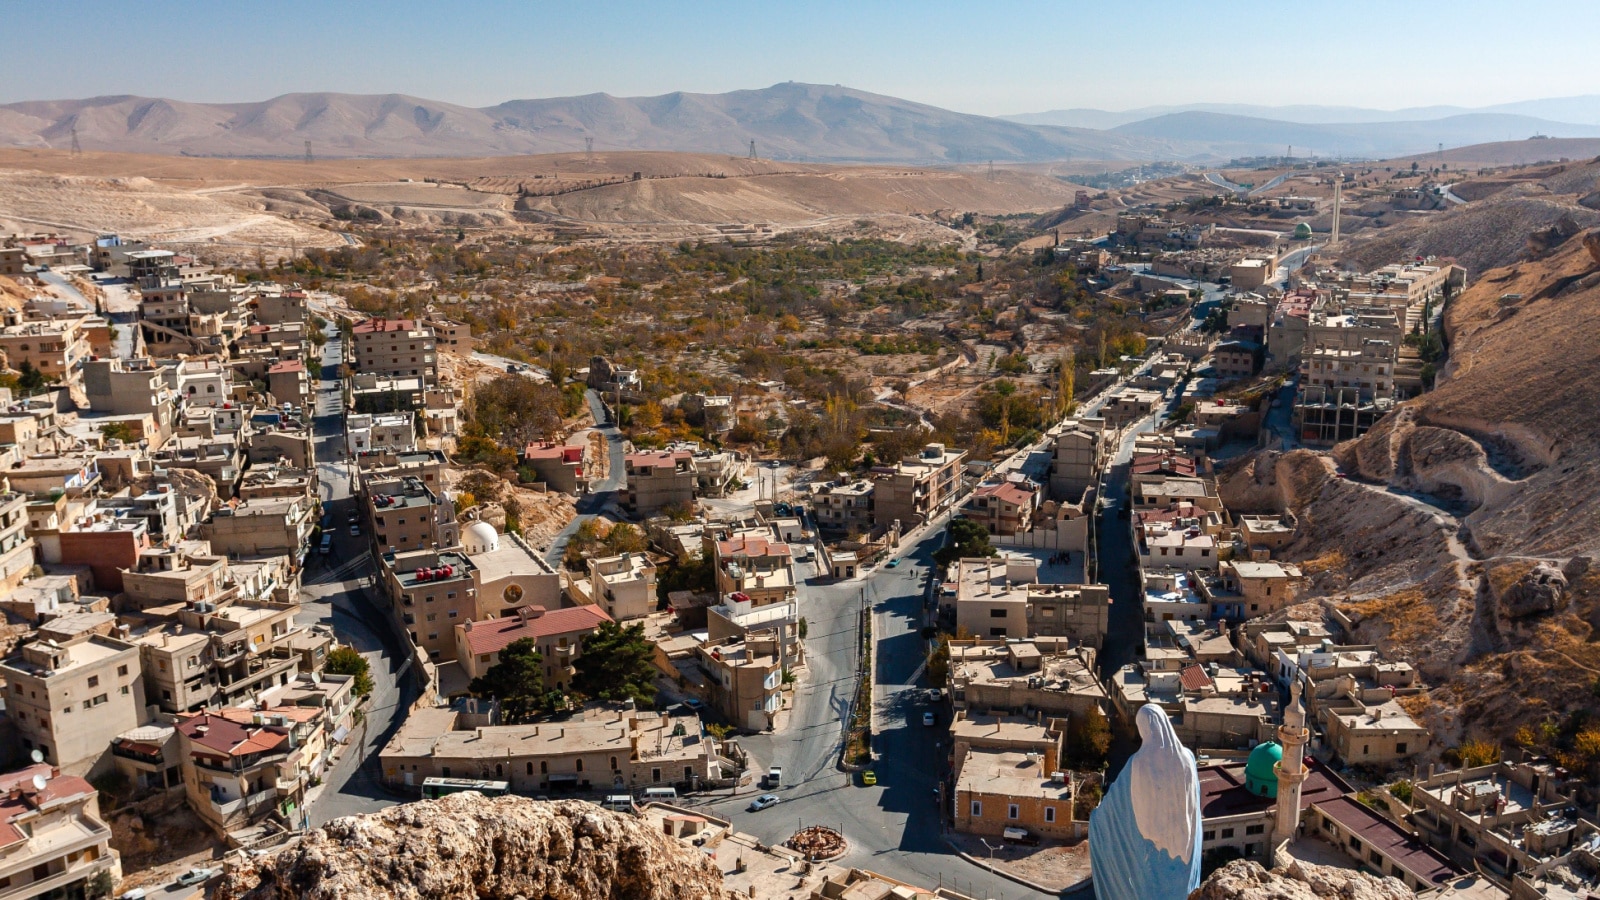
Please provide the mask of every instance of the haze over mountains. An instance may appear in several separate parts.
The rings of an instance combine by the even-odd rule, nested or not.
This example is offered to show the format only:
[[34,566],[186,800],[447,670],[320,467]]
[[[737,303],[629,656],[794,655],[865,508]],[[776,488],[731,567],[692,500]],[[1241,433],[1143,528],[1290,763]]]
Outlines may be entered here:
[[[755,140],[757,154],[771,160],[897,163],[924,165],[1076,159],[1218,161],[1240,156],[1282,153],[1292,143],[1297,155],[1391,156],[1541,134],[1557,137],[1600,137],[1600,96],[1508,104],[1504,110],[1458,113],[1446,107],[1388,112],[1326,107],[1271,108],[1219,106],[1109,113],[1093,110],[1070,110],[1004,119],[967,114],[848,88],[789,82],[762,89],[713,94],[678,93],[625,99],[603,94],[511,101],[490,107],[474,108],[403,95],[290,94],[259,102],[211,104],[129,96],[16,103],[0,106],[0,147],[67,149],[75,132],[85,150],[224,157],[295,158],[303,155],[307,140],[318,157],[473,157],[583,151],[588,137],[598,150],[664,150],[745,156]],[[1570,122],[1545,119],[1512,109],[1568,115]],[[1404,114],[1415,118],[1380,121],[1371,117]]]

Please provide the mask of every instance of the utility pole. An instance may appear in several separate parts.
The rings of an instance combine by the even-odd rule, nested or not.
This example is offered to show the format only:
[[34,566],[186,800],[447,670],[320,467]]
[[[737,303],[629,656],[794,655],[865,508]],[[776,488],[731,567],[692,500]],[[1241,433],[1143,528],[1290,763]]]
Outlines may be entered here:
[[584,137],[585,144],[586,162],[591,163],[593,162],[594,137]]
[[996,172],[993,159],[989,161],[988,167],[987,180],[993,183],[996,179]]
[[311,142],[307,139],[304,143],[304,161],[306,164],[310,164],[314,162]]
[[71,127],[70,158],[80,158],[82,155],[82,150],[77,131],[75,119]]

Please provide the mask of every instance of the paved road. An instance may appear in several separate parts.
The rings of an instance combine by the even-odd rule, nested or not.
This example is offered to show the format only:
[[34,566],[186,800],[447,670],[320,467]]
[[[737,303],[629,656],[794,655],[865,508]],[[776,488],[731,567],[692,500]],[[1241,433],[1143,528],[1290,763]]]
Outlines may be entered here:
[[[607,419],[605,408],[596,392],[589,390],[585,395],[593,416],[597,424],[593,429],[606,438],[610,468],[606,478],[590,484],[589,492],[578,499],[577,506],[578,516],[556,535],[546,553],[546,561],[559,568],[568,541],[582,523],[594,517],[617,502],[617,495],[625,483],[624,439],[619,429]],[[586,444],[588,434],[580,431]]]
[[346,517],[352,508],[350,466],[338,452],[343,443],[342,399],[337,380],[342,349],[338,331],[330,331],[323,358],[324,379],[318,383],[314,424],[323,510],[333,516],[334,552],[325,556],[313,551],[303,579],[302,605],[297,624],[330,624],[341,642],[351,644],[368,659],[375,688],[364,710],[365,725],[356,727],[343,754],[325,774],[323,785],[307,807],[309,824],[314,827],[344,815],[374,812],[397,801],[379,785],[378,752],[399,725],[417,694],[414,682],[404,671],[408,657],[373,600],[374,568],[365,538],[350,535]]
[[[978,897],[1037,898],[1047,896],[991,875],[954,854],[945,842],[938,796],[948,745],[948,714],[940,710],[937,728],[921,725],[922,712],[929,709],[925,686],[918,686],[927,645],[921,634],[926,584],[934,550],[943,543],[943,518],[902,547],[902,562],[895,568],[881,567],[867,578],[827,584],[811,576],[801,589],[801,612],[808,622],[807,668],[797,693],[789,724],[783,732],[741,738],[741,744],[760,765],[782,765],[785,785],[775,792],[784,799],[778,806],[758,813],[745,812],[751,793],[709,802],[714,813],[734,820],[736,827],[772,844],[786,839],[802,822],[841,828],[851,847],[841,864],[863,867],[927,887],[958,885]],[[855,677],[858,614],[864,601],[870,607],[876,637],[877,786],[866,787],[836,767]],[[801,575],[814,573],[808,564]]]

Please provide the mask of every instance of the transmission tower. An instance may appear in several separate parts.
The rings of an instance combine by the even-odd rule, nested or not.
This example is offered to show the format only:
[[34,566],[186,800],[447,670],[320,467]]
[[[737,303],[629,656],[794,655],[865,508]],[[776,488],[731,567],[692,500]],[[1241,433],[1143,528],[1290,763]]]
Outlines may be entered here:
[[76,158],[81,157],[82,151],[77,132],[75,122],[71,128],[70,158]]
[[311,143],[308,139],[304,143],[304,162],[307,164],[311,164],[314,160]]
[[754,160],[758,158],[756,147],[756,141],[752,138],[749,149],[748,159]]
[[987,180],[992,182],[996,180],[996,172],[994,162],[991,158],[988,164]]
[[593,137],[584,137],[585,142],[586,162],[593,163],[593,149],[594,141]]

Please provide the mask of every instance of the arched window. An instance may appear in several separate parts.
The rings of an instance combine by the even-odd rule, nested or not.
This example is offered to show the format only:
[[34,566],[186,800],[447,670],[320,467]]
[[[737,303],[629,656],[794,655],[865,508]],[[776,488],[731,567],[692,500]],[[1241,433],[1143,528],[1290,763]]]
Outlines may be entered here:
[[576,771],[581,773],[583,770],[583,760],[580,758],[575,761],[576,763]]
[[616,756],[610,756],[610,768],[614,771],[618,769],[618,761]]
[[547,761],[540,761],[540,770],[541,774],[548,774],[548,765]]

